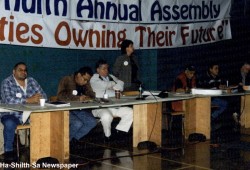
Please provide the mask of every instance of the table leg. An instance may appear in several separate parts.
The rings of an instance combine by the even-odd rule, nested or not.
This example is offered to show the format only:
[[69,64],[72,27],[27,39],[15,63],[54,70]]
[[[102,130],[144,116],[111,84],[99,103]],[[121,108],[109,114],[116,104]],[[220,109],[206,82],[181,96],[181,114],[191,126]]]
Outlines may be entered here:
[[249,128],[250,126],[250,95],[245,94],[247,95],[243,96],[241,96],[241,111],[242,113],[240,119],[242,127],[243,126],[245,126],[245,128]]
[[186,101],[186,105],[185,124],[185,137],[188,138],[189,134],[194,133],[201,133],[205,135],[207,139],[210,139],[210,132],[211,126],[210,128],[211,114],[211,97],[195,97],[197,98],[190,99]]
[[162,120],[162,103],[160,102],[161,103],[142,104],[138,105],[134,105],[133,109],[134,113],[133,126],[133,147],[137,147],[138,143],[144,141],[151,141],[156,143],[156,144],[161,146],[161,140]]
[[31,113],[30,118],[31,123],[30,136],[30,161],[31,163],[35,163],[38,159],[45,157],[52,157],[57,159],[61,163],[67,162],[69,159],[69,111],[52,111],[54,112]]

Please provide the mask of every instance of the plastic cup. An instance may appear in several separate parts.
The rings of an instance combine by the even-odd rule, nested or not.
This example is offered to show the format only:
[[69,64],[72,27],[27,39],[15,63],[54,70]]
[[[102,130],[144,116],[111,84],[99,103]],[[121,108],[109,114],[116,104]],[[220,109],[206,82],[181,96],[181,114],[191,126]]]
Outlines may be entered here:
[[40,106],[43,107],[45,106],[45,99],[40,99]]
[[109,95],[108,94],[104,94],[103,98],[106,99],[110,98],[109,97]]

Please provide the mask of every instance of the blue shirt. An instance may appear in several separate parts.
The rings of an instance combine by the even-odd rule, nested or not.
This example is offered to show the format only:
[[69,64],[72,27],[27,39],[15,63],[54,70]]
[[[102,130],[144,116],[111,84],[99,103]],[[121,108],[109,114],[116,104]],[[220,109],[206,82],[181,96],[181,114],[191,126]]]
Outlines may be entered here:
[[[26,92],[18,85],[13,75],[9,76],[9,77],[2,81],[1,88],[1,102],[7,104],[24,104],[26,103],[26,99],[32,96],[37,93],[40,93],[43,97],[43,98],[47,99],[47,96],[41,87],[37,82],[36,80],[31,77],[29,77],[25,80],[27,81]],[[22,112],[10,112],[6,113],[1,113],[1,116],[8,114],[14,115],[16,117],[22,122]]]

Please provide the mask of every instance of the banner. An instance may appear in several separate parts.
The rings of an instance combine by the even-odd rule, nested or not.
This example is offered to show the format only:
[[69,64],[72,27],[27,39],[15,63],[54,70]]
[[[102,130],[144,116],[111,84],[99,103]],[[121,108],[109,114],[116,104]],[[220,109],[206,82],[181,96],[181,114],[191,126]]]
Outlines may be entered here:
[[71,11],[71,19],[83,20],[94,21],[100,21],[117,22],[156,23],[185,22],[202,21],[216,20],[226,18],[228,18],[231,6],[231,1],[219,0],[153,0],[100,0],[96,1],[90,0],[80,0],[72,2]]
[[[0,43],[8,44],[43,47],[101,50],[108,50],[119,49],[121,42],[125,39],[131,39],[134,43],[135,48],[140,49],[173,48],[211,43],[227,39],[231,39],[231,32],[229,16],[229,10],[231,5],[231,1],[215,0],[217,1],[186,0],[185,2],[177,0],[168,1],[162,0],[143,1],[133,0],[114,0],[110,1],[104,0],[0,0]],[[123,19],[119,18],[123,15]]]
[[187,22],[207,21],[223,19],[231,16],[229,14],[231,6],[231,1],[219,0],[143,0],[0,0],[0,13],[11,12],[14,14],[21,14],[42,17],[56,17],[77,20],[91,21],[110,22],[125,22],[129,23],[133,22],[138,23],[154,23]]

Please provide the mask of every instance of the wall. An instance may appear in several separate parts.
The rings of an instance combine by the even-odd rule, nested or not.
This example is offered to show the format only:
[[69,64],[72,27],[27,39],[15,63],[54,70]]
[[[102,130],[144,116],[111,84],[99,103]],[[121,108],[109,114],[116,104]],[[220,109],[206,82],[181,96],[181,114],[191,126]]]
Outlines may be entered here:
[[[0,81],[1,81],[12,73],[13,66],[18,62],[21,61],[25,62],[28,66],[28,74],[36,79],[41,85],[43,89],[44,89],[48,96],[56,95],[58,85],[60,78],[66,75],[72,74],[82,66],[90,66],[94,71],[96,61],[101,58],[106,59],[110,63],[112,72],[112,66],[117,56],[120,55],[120,50],[110,51],[99,51],[81,50],[61,49],[45,48],[31,47],[8,45],[0,45],[0,65],[2,66],[0,69]],[[138,55],[139,63],[141,70],[147,70],[147,72],[141,72],[142,82],[150,82],[145,84],[145,88],[156,89],[157,87],[157,72],[156,68],[157,54],[156,50],[139,50],[135,52]]]

